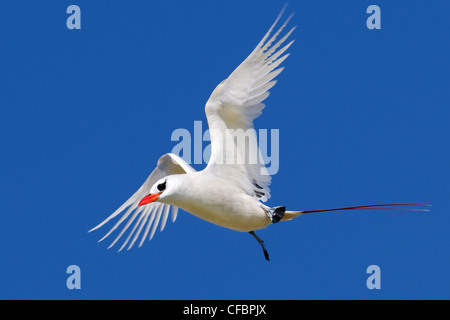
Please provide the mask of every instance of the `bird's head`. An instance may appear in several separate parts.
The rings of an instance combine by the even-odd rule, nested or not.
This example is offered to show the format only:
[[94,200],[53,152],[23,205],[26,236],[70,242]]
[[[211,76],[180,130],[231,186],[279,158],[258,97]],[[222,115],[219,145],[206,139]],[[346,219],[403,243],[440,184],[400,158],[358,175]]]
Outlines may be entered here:
[[139,206],[145,205],[155,201],[165,202],[161,200],[169,198],[177,194],[184,179],[183,175],[171,175],[157,181],[150,189],[149,194],[143,198],[139,203]]

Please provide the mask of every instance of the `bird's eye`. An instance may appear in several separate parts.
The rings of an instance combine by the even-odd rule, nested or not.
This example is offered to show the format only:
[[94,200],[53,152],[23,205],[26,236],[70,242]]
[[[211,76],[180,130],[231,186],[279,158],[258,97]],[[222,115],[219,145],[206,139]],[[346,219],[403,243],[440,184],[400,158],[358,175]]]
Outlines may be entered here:
[[166,182],[162,183],[157,186],[158,191],[162,192],[163,191],[165,190],[166,186]]

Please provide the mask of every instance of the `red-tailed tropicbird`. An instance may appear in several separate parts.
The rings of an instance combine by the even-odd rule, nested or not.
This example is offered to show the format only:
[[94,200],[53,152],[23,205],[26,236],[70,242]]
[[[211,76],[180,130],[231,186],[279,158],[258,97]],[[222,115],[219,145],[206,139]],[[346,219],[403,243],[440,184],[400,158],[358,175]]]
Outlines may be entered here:
[[[291,28],[281,39],[277,40],[293,15],[273,34],[274,29],[283,13],[284,8],[269,30],[248,57],[232,72],[230,76],[216,87],[206,104],[205,110],[210,130],[211,140],[211,158],[205,169],[198,172],[177,155],[169,153],[164,155],[159,159],[156,167],[144,183],[127,201],[105,220],[89,231],[96,230],[123,212],[123,214],[111,229],[100,241],[107,237],[128,218],[128,220],[109,248],[117,242],[134,222],[133,228],[119,250],[127,246],[129,250],[140,236],[140,247],[146,238],[152,239],[158,225],[163,230],[172,206],[172,222],[177,218],[178,207],[202,219],[217,225],[237,231],[248,232],[253,235],[263,248],[265,259],[270,260],[264,243],[254,232],[276,222],[290,220],[305,213],[357,209],[376,209],[428,211],[424,209],[399,208],[410,204],[395,204],[356,206],[342,208],[299,211],[287,211],[282,206],[270,208],[262,203],[269,199],[271,178],[261,161],[249,161],[251,157],[261,159],[252,122],[261,114],[265,106],[262,102],[269,96],[269,90],[277,83],[274,79],[284,68],[277,68],[289,55],[286,51],[294,41],[284,44],[296,27]],[[234,136],[239,129],[247,134],[247,143],[236,142]]]

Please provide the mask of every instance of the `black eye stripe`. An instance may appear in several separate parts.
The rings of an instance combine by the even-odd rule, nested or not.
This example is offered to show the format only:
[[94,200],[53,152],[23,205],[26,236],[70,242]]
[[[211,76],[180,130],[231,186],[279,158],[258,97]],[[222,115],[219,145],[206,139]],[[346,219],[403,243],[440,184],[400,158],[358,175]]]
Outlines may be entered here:
[[157,186],[158,191],[159,191],[161,192],[165,190],[166,186],[166,181],[163,183],[162,183]]

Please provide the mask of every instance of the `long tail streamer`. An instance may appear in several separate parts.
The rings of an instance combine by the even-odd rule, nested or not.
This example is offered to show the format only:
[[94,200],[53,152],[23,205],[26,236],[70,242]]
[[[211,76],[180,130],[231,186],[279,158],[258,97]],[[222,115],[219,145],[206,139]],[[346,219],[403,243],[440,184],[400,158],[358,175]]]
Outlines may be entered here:
[[375,205],[369,205],[357,206],[337,208],[327,209],[311,210],[299,211],[303,214],[308,213],[325,212],[330,211],[351,210],[355,209],[372,210],[391,210],[414,211],[429,211],[429,209],[419,208],[398,208],[396,207],[403,206],[432,206],[428,204],[377,204]]

